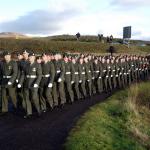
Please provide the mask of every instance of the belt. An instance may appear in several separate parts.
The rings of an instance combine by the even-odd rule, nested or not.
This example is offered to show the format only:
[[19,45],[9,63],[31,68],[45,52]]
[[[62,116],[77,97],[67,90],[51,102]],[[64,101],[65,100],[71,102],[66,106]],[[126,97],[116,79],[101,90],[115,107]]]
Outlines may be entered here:
[[50,74],[45,74],[47,75],[42,75],[42,77],[46,77],[46,78],[50,77]]
[[107,79],[109,76],[106,76]]
[[59,73],[62,71],[58,70],[55,72]]
[[114,73],[116,70],[113,70]]
[[30,78],[36,78],[38,76],[34,75],[28,75],[25,77]]
[[10,76],[3,76],[3,78],[7,78],[8,79],[12,77]]
[[82,74],[85,74],[85,72],[82,72]]
[[99,73],[101,71],[98,70],[96,71],[93,72]]
[[78,75],[78,72],[75,72],[76,75]]
[[99,77],[100,80],[102,77]]
[[92,71],[89,70],[88,72],[90,73]]
[[103,72],[106,72],[108,70],[103,70]]
[[67,75],[72,73],[70,72],[66,72]]

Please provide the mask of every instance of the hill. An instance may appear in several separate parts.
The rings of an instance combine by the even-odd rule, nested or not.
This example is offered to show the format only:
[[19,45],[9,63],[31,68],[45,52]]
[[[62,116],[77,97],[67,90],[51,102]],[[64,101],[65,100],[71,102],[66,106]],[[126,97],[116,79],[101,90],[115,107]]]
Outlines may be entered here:
[[1,32],[0,34],[0,38],[16,38],[14,39],[21,38],[27,38],[29,37],[23,34],[12,32]]

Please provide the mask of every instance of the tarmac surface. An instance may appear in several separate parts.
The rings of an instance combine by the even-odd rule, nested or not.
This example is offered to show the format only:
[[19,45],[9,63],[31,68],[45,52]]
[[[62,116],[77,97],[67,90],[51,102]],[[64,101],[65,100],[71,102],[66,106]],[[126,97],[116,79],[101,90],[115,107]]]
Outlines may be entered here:
[[43,114],[42,115],[41,117],[33,116],[32,118],[28,119],[24,119],[22,115],[19,112],[15,113],[8,113],[7,115],[1,116],[0,117],[0,150],[61,150],[63,149],[63,145],[70,131],[76,123],[80,116],[84,114],[89,108],[97,103],[98,103],[103,101],[113,93],[104,93],[102,94],[93,96],[84,100],[80,100],[75,102],[71,105],[70,104],[66,104],[63,109],[57,108],[52,111],[47,112]]

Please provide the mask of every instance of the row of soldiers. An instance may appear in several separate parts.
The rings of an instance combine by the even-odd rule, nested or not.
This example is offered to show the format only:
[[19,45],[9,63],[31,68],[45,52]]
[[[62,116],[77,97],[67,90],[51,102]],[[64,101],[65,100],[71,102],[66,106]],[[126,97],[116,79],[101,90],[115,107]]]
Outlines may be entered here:
[[66,102],[72,104],[75,100],[84,99],[98,93],[109,92],[116,88],[123,88],[129,85],[133,82],[135,82],[149,78],[148,77],[149,63],[146,57],[139,56],[133,55],[106,56],[99,56],[87,54],[88,55],[80,54],[62,54],[58,53],[52,54],[48,53],[44,53],[40,56],[36,57],[35,53],[31,52],[30,53],[25,50],[21,53],[17,53],[17,61],[12,60],[10,52],[5,51],[3,54],[3,59],[0,63],[0,72],[1,98],[1,109],[2,113],[8,113],[8,100],[11,100],[13,104],[15,111],[20,104],[25,112],[24,118],[31,117],[32,113],[33,107],[35,107],[38,115],[40,116],[42,112],[46,112],[49,108],[51,110],[56,107],[63,107]]

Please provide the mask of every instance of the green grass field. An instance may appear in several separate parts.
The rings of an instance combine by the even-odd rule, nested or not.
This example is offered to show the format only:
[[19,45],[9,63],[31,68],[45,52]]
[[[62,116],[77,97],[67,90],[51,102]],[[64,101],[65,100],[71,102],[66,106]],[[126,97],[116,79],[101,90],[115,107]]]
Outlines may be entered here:
[[[108,47],[109,49],[110,44],[106,43],[102,43],[97,41],[86,41],[88,40],[75,41],[60,39],[57,37],[59,39],[43,38],[36,38],[18,39],[10,39],[4,38],[6,39],[0,39],[0,50],[4,50],[19,51],[23,49],[28,49],[33,50],[37,52],[41,53],[44,51],[52,51],[71,52],[92,53],[107,53]],[[129,48],[125,45],[120,44],[118,45],[114,45],[115,49],[116,49],[116,53],[135,54],[140,54],[145,55],[149,53],[150,53],[150,46],[143,46],[145,47],[139,46],[132,46]]]
[[109,98],[104,102],[96,105],[96,106],[90,108],[90,110],[84,114],[73,129],[72,129],[64,147],[67,150],[149,150],[150,148],[150,91],[149,93],[150,86],[150,82],[146,83],[142,83],[138,85],[131,86],[131,88],[124,90],[118,92]]

